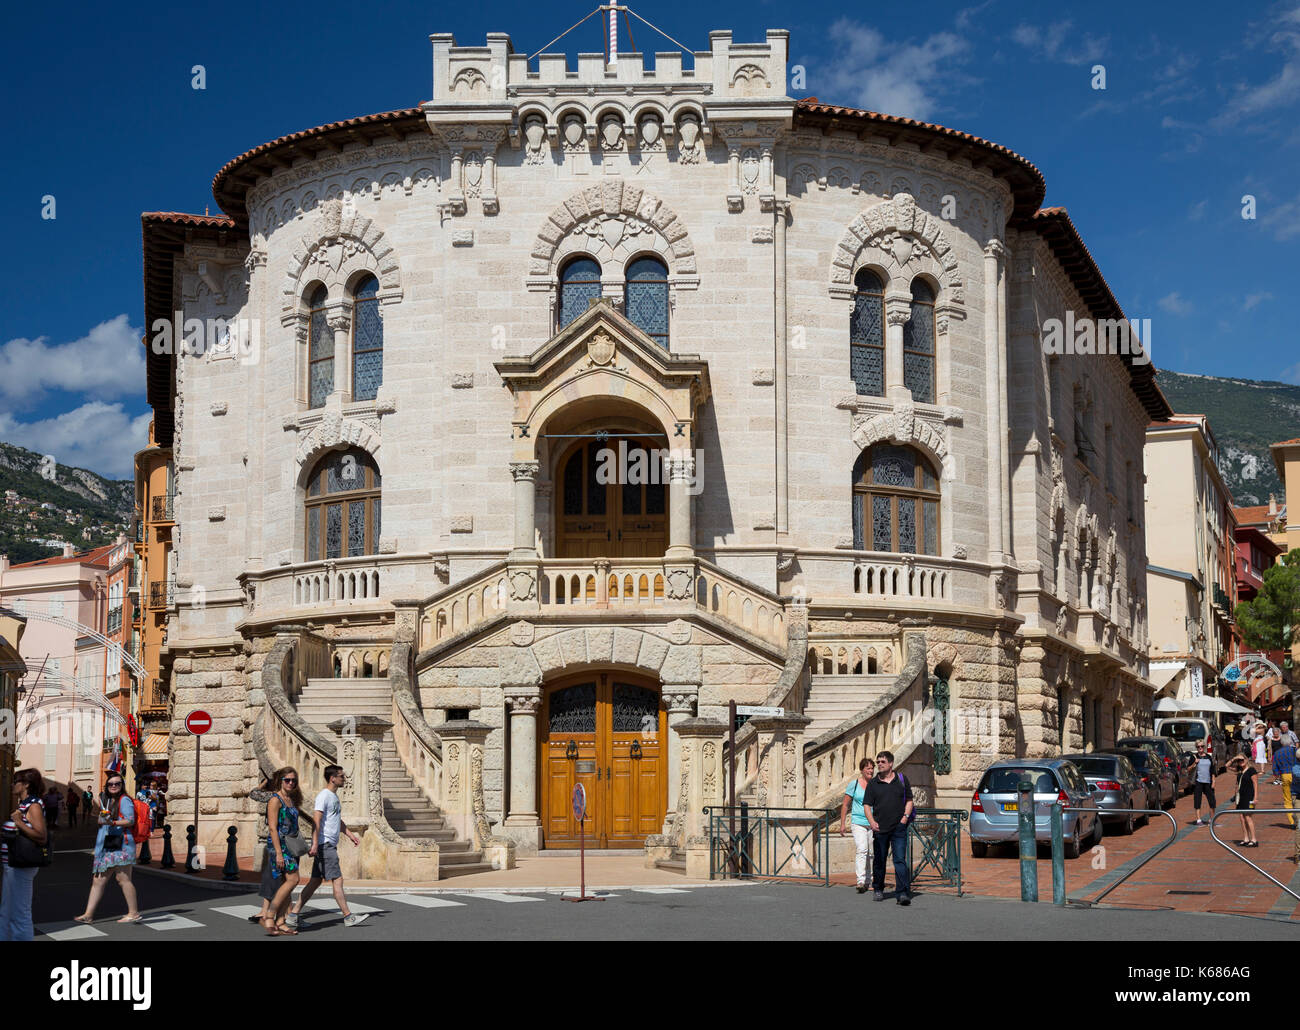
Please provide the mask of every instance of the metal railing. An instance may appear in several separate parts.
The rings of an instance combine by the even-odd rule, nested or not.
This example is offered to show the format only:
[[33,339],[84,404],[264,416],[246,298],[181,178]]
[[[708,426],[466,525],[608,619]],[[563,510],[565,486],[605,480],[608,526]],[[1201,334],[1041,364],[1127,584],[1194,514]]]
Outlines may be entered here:
[[927,870],[932,870],[935,880],[929,882],[942,886],[956,886],[958,896],[962,896],[961,879],[961,823],[970,818],[966,810],[917,808],[908,827],[907,842],[907,861],[910,882],[914,887]]
[[176,582],[173,578],[165,581],[155,581],[150,583],[149,598],[149,608],[163,608],[175,604],[175,592]]
[[829,886],[830,862],[831,813],[822,809],[760,808],[742,805],[705,807],[703,811],[708,821],[710,849],[709,878],[778,879],[821,882],[823,886]]
[[151,498],[151,522],[174,522],[174,493],[168,493]]
[[1068,807],[1053,802],[1051,815],[1053,883],[1054,904],[1064,905],[1066,901],[1064,874],[1063,813],[1071,812],[1098,811],[1098,820],[1103,814],[1144,814],[1148,816],[1158,814],[1169,819],[1172,830],[1170,837],[1093,899],[1070,898],[1071,903],[1086,906],[1098,905],[1104,897],[1116,889],[1137,871],[1171,845],[1177,838],[1178,828],[1176,819],[1170,812],[1162,809],[1147,810],[1107,808],[1103,810],[1078,807]]
[[1219,818],[1232,815],[1242,815],[1285,814],[1292,818],[1300,816],[1300,808],[1286,808],[1241,810],[1233,808],[1217,812],[1210,819],[1209,826],[1212,839],[1230,853],[1254,869],[1288,894],[1300,901],[1300,895],[1240,853],[1236,851],[1215,833],[1215,824]]

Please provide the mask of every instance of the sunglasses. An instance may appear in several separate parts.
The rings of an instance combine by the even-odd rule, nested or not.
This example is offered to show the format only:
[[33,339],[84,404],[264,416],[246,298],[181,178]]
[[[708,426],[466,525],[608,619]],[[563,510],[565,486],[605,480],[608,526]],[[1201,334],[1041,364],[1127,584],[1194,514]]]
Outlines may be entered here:
[[286,777],[282,779],[282,783],[297,783],[297,779],[292,777]]

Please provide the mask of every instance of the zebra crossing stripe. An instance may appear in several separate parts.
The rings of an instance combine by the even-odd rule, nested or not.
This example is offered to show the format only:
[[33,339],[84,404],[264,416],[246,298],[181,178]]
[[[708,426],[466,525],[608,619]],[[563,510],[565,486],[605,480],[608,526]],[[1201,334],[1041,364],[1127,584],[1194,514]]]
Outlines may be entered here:
[[660,887],[652,887],[648,888],[633,888],[633,892],[660,895],[687,894],[691,892],[682,888]]
[[56,923],[38,925],[33,928],[48,939],[61,942],[68,941],[86,940],[108,935],[90,925],[81,924],[74,921]]
[[384,895],[382,900],[396,902],[421,908],[429,909],[443,907],[464,907],[465,901],[457,901],[425,895],[405,894]]
[[246,920],[251,916],[259,914],[261,910],[260,906],[248,904],[243,905],[223,906],[214,906],[209,911],[217,912],[234,917],[239,919]]
[[204,924],[170,912],[166,912],[153,915],[147,915],[142,920],[140,924],[156,931],[168,931],[192,928],[202,928]]
[[493,892],[474,892],[476,893],[460,896],[506,903],[533,902],[543,901],[543,899],[524,895]]

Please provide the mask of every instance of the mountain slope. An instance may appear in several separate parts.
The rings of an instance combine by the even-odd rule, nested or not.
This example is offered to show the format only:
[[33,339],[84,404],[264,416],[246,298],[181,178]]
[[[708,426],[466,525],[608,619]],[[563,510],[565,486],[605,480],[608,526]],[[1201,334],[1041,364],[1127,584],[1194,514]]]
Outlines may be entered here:
[[1220,449],[1220,469],[1233,494],[1237,506],[1266,504],[1271,493],[1282,501],[1283,489],[1270,455],[1269,446],[1273,442],[1300,437],[1300,386],[1278,382],[1223,378],[1159,370],[1158,384],[1178,414],[1207,414]]

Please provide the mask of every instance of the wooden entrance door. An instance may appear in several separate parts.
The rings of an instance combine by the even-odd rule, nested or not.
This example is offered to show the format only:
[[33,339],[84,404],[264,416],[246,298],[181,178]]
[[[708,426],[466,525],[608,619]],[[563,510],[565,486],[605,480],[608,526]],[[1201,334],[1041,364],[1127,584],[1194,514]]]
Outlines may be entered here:
[[571,799],[575,784],[582,783],[588,795],[588,813],[585,829],[587,847],[622,848],[642,846],[647,835],[661,832],[667,801],[667,724],[658,689],[633,677],[610,672],[570,678],[547,690],[539,755],[544,848],[577,847],[580,829],[573,817]]
[[628,557],[661,557],[667,548],[667,475],[653,442],[645,439],[612,438],[606,441],[586,440],[573,445],[557,465],[559,485],[556,521],[556,555],[561,558]]

